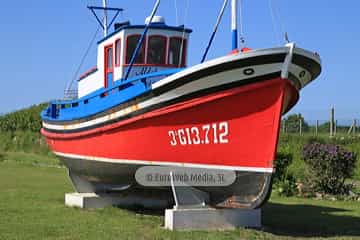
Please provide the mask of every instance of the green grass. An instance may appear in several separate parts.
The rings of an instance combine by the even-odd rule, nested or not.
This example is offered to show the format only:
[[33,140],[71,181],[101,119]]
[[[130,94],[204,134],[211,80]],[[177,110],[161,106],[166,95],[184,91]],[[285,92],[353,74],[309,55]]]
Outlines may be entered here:
[[59,161],[54,155],[50,154],[38,154],[34,153],[16,152],[7,152],[2,154],[2,159],[1,157],[0,161],[7,162],[13,162],[20,163],[26,165],[50,166],[61,166]]
[[[277,196],[273,196],[268,204],[263,208],[263,231],[248,229],[240,229],[233,231],[206,232],[202,231],[182,232],[172,232],[163,229],[163,218],[162,213],[144,214],[112,207],[99,210],[84,210],[76,208],[64,207],[64,194],[73,191],[64,168],[44,167],[22,164],[18,161],[4,161],[0,163],[0,239],[240,239],[272,239],[317,238],[322,237],[338,239],[360,239],[360,202],[322,201],[293,198],[281,198]],[[13,157],[22,158],[16,153]]]
[[[269,203],[263,208],[263,231],[247,229],[241,229],[234,231],[212,232],[171,232],[163,229],[163,214],[143,214],[117,208],[108,208],[101,210],[85,210],[64,207],[64,194],[73,190],[67,176],[66,169],[60,167],[59,161],[49,151],[44,141],[38,133],[17,131],[19,132],[0,132],[0,240],[5,239],[239,239],[281,239],[308,238],[360,239],[360,202],[325,201],[297,198],[282,198],[278,196],[272,196]],[[301,147],[313,137],[310,133],[300,137],[295,134],[281,134],[278,151],[290,153],[295,157],[290,169],[298,179],[305,178],[306,167],[301,157]],[[328,136],[319,136],[320,141],[339,143],[346,148],[357,153],[360,159],[360,139],[353,139],[349,138],[329,140]],[[360,161],[359,159],[354,179],[360,180]]]

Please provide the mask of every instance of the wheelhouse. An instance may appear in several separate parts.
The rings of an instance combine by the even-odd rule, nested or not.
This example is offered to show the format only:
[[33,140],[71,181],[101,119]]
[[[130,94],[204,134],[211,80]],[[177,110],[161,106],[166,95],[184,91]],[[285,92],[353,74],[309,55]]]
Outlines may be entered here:
[[[132,25],[128,22],[115,24],[114,32],[98,42],[97,65],[82,75],[78,81],[78,97],[81,98],[101,89],[108,89],[114,87],[119,81],[123,81],[129,68],[132,67],[127,77],[130,79],[139,76],[164,71],[171,69],[178,69],[185,68],[187,63],[187,55],[189,36],[192,30],[188,29],[183,26],[169,26],[165,24],[165,19],[159,16],[154,16],[144,40],[137,54],[133,65],[130,66],[131,59],[146,25]],[[152,82],[159,80],[165,76],[159,76],[152,78]]]

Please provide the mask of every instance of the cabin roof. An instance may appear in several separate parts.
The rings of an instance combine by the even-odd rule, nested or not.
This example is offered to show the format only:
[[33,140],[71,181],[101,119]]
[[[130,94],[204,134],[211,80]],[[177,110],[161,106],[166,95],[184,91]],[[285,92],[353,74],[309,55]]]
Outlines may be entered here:
[[[99,44],[110,38],[114,35],[123,30],[128,29],[143,29],[147,26],[145,25],[125,25],[118,28],[113,32],[99,41],[98,40],[98,44]],[[152,29],[157,29],[168,30],[173,31],[182,32],[184,31],[184,27],[183,25],[179,26],[169,26],[165,24],[162,24],[152,23],[149,28],[149,30]],[[191,33],[193,29],[185,28],[185,32],[187,33]]]

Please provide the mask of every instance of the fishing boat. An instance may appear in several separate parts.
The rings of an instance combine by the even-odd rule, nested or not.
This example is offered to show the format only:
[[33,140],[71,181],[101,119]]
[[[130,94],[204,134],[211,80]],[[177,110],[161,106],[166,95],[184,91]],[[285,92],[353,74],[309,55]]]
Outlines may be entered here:
[[41,132],[51,149],[61,160],[69,170],[69,175],[77,192],[132,192],[141,195],[165,196],[172,200],[170,187],[143,186],[135,180],[136,171],[145,166],[157,166],[232,171],[236,173],[236,180],[228,186],[206,186],[193,187],[209,194],[209,205],[217,207],[244,208],[259,208],[267,199],[271,190],[281,117],[297,103],[301,89],[318,77],[321,71],[320,57],[317,53],[300,48],[291,42],[279,47],[260,49],[239,48],[237,6],[237,0],[231,0],[232,26],[231,51],[216,59],[205,60],[228,1],[225,0],[203,58],[199,64],[187,66],[189,51],[189,38],[192,30],[183,26],[168,26],[164,18],[156,15],[160,1],[157,0],[150,16],[143,25],[133,25],[129,22],[115,23],[114,29],[110,34],[106,11],[121,11],[122,9],[107,7],[106,3],[101,7],[89,7],[96,16],[96,10],[104,11],[104,21],[98,20],[104,30],[104,38],[97,43],[97,65],[79,77],[76,98],[53,101],[41,114],[43,125]]

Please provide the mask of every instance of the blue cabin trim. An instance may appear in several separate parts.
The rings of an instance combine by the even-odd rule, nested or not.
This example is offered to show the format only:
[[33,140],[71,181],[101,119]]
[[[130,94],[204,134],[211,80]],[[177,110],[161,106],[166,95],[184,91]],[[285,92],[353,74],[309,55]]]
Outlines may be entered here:
[[91,93],[76,100],[60,100],[52,101],[47,109],[46,109],[41,113],[41,117],[45,120],[52,121],[68,121],[92,116],[96,114],[107,110],[151,90],[152,84],[162,79],[151,79],[155,77],[166,76],[174,74],[183,70],[183,68],[173,68],[162,71],[136,76],[125,81],[121,80],[116,81],[114,85],[110,88],[102,88]]

